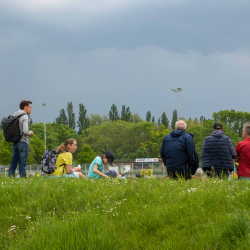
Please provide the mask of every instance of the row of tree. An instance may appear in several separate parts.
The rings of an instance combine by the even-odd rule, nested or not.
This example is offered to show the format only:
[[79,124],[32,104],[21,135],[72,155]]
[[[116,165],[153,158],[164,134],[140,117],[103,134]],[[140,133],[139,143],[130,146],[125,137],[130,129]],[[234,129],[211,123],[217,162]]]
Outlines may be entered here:
[[[103,117],[97,114],[90,114],[90,116],[87,115],[87,110],[81,102],[79,105],[79,113],[77,123],[75,114],[73,110],[73,105],[71,101],[67,105],[66,109],[61,109],[58,116],[54,121],[59,124],[67,125],[74,130],[78,127],[78,131],[77,133],[81,135],[82,131],[85,130],[91,126],[97,126],[104,122],[122,120],[122,121],[136,123],[145,121],[150,122],[156,123],[155,117],[151,115],[151,111],[147,111],[145,120],[142,119],[139,114],[131,112],[129,107],[122,105],[121,113],[119,114],[116,104],[112,104],[110,111],[108,116],[104,115]],[[157,126],[160,126],[162,123],[167,129],[169,126],[169,121],[167,117],[164,111],[157,121]],[[174,129],[175,123],[177,120],[177,111],[176,108],[173,112],[173,115],[171,124],[171,128]]]
[[[68,138],[72,138],[76,139],[78,146],[74,159],[77,163],[90,163],[96,155],[100,155],[100,150],[104,150],[108,149],[114,152],[116,160],[125,160],[146,157],[160,157],[160,149],[163,138],[173,130],[177,117],[177,113],[174,109],[171,127],[164,122],[165,117],[162,115],[160,123],[156,124],[151,116],[151,112],[147,112],[146,122],[132,114],[129,121],[122,120],[121,117],[126,118],[130,111],[124,106],[120,119],[116,120],[109,119],[110,117],[93,114],[86,116],[87,111],[84,106],[80,104],[80,108],[82,123],[78,120],[78,127],[83,130],[77,132],[71,127],[69,121],[74,115],[68,113],[68,116],[62,111],[54,123],[46,123],[46,149],[55,149]],[[250,122],[250,113],[232,110],[224,110],[213,114],[213,119],[206,120],[203,116],[198,119],[191,119],[179,118],[186,121],[187,125],[187,132],[194,134],[194,141],[198,155],[200,155],[204,139],[212,133],[213,129],[213,123],[220,120],[224,126],[224,132],[232,140],[234,147],[241,139],[242,130],[244,123]],[[40,164],[40,159],[44,151],[44,127],[43,123],[33,123],[30,128],[35,133],[30,142],[30,150],[28,160],[28,164]],[[12,145],[4,140],[3,131],[0,131],[0,165],[6,165],[10,164],[12,152]],[[66,108],[67,112],[74,110]],[[64,115],[64,119],[60,120]],[[134,116],[134,120],[130,119]]]

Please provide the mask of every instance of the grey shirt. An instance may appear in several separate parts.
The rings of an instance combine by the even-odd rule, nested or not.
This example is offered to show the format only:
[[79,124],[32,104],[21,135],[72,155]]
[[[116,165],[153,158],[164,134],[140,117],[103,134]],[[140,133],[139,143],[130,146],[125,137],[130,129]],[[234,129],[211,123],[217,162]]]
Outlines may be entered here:
[[23,113],[26,115],[21,116],[19,119],[19,126],[21,134],[23,133],[23,135],[20,141],[27,142],[25,143],[29,144],[31,132],[29,130],[29,118],[26,112],[22,110],[20,110],[16,112],[15,111],[14,116],[17,116]]
[[[229,148],[230,154],[231,154],[233,159],[235,159],[237,156],[236,152],[233,146],[231,139],[229,137]],[[213,131],[211,135],[216,136],[223,136],[224,134],[225,133],[221,130],[217,130]],[[204,140],[203,146],[201,152],[201,159],[203,156],[203,151],[205,143],[205,142]]]

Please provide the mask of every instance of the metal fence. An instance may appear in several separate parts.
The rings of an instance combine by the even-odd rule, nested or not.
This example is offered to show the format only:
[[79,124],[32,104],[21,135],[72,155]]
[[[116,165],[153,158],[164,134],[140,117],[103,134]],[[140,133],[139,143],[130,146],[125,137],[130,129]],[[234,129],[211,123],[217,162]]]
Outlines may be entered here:
[[[118,173],[122,173],[123,169],[125,166],[130,168],[130,170],[124,174],[128,177],[133,177],[137,174],[141,174],[141,170],[144,169],[152,169],[152,174],[157,177],[161,177],[166,175],[166,167],[162,168],[162,166],[158,163],[134,163],[126,164],[118,163],[114,163],[114,168],[115,168],[120,172]],[[41,172],[41,165],[27,165],[26,168],[26,173],[27,177],[33,171],[36,175]],[[8,176],[8,173],[9,165],[0,165],[0,176]],[[82,172],[87,176],[89,170],[90,164],[79,164],[81,167]],[[102,172],[104,172],[109,171],[110,167],[108,166],[104,166],[102,170]],[[18,176],[19,172],[19,166],[17,166],[16,172],[16,176]],[[77,164],[73,164],[72,167],[76,167],[79,165]]]
[[[163,177],[167,175],[166,167],[162,167],[162,163],[134,163],[126,164],[118,163],[114,163],[114,166],[121,174],[123,167],[127,166],[131,168],[130,169],[125,175],[127,177],[135,177],[136,174],[141,174],[142,170],[145,169],[151,169],[152,171],[152,175],[156,177]],[[26,171],[27,177],[33,171],[36,175],[41,172],[41,165],[27,165],[26,167]],[[9,165],[0,165],[0,176],[8,176],[8,173]],[[84,175],[88,175],[90,164],[79,164]],[[109,170],[110,166],[104,166],[102,170],[102,172],[110,171]],[[16,174],[18,177],[19,171],[19,165],[16,170]],[[79,165],[77,164],[73,164],[72,167],[76,167]],[[237,172],[236,165],[235,166],[234,172]],[[198,167],[201,167],[201,163],[200,166]]]

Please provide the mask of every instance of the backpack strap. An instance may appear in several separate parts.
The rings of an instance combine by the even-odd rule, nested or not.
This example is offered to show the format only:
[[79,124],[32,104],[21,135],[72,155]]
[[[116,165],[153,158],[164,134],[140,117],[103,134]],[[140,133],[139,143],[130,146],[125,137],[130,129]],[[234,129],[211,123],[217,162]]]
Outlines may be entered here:
[[61,152],[57,152],[58,154],[67,153],[69,152],[67,151],[63,151]]
[[28,115],[25,113],[26,114],[23,113],[17,116],[18,119],[24,115]]
[[[69,151],[64,151],[62,152],[58,152],[58,155],[62,153],[67,153]],[[65,163],[57,167],[55,167],[55,169],[60,167],[67,164],[65,164]]]
[[[25,115],[29,116],[25,113],[23,113],[17,116],[18,119],[24,115]],[[23,136],[24,135],[24,131],[21,135]]]

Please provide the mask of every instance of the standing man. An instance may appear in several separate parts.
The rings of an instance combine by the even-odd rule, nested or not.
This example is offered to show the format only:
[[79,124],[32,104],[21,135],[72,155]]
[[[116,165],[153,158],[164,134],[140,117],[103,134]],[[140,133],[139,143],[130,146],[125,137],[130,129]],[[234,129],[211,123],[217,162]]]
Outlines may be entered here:
[[19,118],[19,126],[22,137],[20,141],[16,143],[13,143],[13,149],[12,160],[9,169],[9,177],[14,176],[15,178],[15,171],[17,167],[18,162],[19,164],[19,171],[20,177],[26,177],[26,166],[29,149],[29,144],[30,138],[34,133],[31,131],[29,131],[29,119],[28,114],[31,114],[32,108],[31,104],[33,103],[30,101],[23,100],[20,104],[20,110],[14,113],[14,116],[18,116],[22,114],[25,114]]
[[244,125],[242,137],[243,137],[244,141],[239,142],[236,147],[237,158],[239,158],[239,162],[238,175],[239,179],[245,179],[250,180],[250,124],[245,123]]
[[177,121],[175,126],[175,130],[173,131],[164,138],[161,148],[161,157],[164,163],[167,168],[168,175],[172,178],[184,177],[186,180],[191,178],[191,168],[195,163],[194,152],[195,154],[195,148],[193,138],[193,136],[186,131],[187,124],[182,120]]
[[201,153],[202,163],[203,170],[206,172],[208,177],[217,176],[221,177],[225,176],[228,177],[229,171],[233,171],[234,168],[232,159],[236,159],[236,152],[233,146],[232,142],[229,137],[225,136],[223,130],[223,125],[217,121],[213,126],[213,131],[211,135],[205,138],[202,149]]

